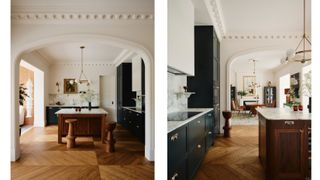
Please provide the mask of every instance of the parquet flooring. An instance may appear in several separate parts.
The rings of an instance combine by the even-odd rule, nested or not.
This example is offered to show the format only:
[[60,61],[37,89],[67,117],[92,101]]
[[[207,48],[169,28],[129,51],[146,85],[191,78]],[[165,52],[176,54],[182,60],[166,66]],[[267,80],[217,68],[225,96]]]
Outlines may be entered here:
[[[118,125],[114,132],[116,140],[116,153],[105,153],[105,145],[100,142],[100,140],[90,137],[82,137],[76,138],[76,147],[68,150],[65,144],[57,144],[57,126],[49,126],[44,128],[34,128],[24,134],[20,137],[21,147],[21,158],[17,161],[11,163],[11,175],[12,179],[23,180],[30,179],[41,180],[45,179],[54,180],[76,180],[80,179],[87,180],[94,180],[98,179],[109,180],[117,179],[134,180],[139,179],[143,180],[154,179],[154,163],[147,160],[144,156],[144,144],[140,143],[130,132]],[[62,142],[65,142],[64,137]]]
[[214,147],[210,148],[200,168],[199,169],[195,178],[197,180],[264,180],[264,173],[262,165],[260,163],[258,155],[258,125],[236,125],[232,127],[231,134],[232,138],[216,137],[216,138]]

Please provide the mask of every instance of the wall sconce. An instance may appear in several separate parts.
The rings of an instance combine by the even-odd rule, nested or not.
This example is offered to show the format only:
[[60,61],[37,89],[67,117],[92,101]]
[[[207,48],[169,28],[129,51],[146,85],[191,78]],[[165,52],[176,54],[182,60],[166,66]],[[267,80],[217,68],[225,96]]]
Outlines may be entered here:
[[60,91],[60,87],[59,89],[60,84],[57,82],[56,81],[57,90],[58,94]]

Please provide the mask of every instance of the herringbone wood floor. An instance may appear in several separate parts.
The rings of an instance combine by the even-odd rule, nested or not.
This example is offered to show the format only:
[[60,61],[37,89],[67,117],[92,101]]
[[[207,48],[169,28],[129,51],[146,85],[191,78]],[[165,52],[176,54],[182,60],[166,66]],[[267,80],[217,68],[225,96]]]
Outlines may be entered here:
[[57,126],[49,126],[45,128],[34,128],[28,132],[21,136],[21,157],[18,161],[11,163],[11,175],[12,179],[17,179],[21,180],[30,179],[35,180],[37,179],[42,180],[46,179],[53,180],[76,180],[80,179],[87,180],[94,180],[98,179],[113,180],[123,179],[127,180],[154,179],[154,163],[147,161],[144,157],[144,144],[140,143],[137,139],[126,130],[119,125],[114,132],[116,140],[116,153],[105,153],[105,145],[101,143],[99,139],[95,139],[91,137],[76,138],[77,147],[67,151],[66,144],[57,144]]
[[258,126],[256,125],[242,126],[238,125],[232,127],[231,134],[232,138],[228,138],[218,137],[216,138],[214,147],[210,148],[195,178],[197,180],[264,180],[264,173],[262,165],[260,163],[258,155]]

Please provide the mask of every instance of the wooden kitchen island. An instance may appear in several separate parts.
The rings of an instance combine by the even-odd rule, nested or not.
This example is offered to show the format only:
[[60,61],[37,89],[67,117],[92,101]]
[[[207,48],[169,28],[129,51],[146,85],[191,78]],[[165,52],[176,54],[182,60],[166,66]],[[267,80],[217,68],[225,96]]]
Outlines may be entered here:
[[81,112],[76,112],[75,109],[62,109],[55,113],[58,115],[58,143],[62,143],[62,137],[63,137],[67,136],[68,132],[68,126],[65,122],[66,119],[77,119],[77,122],[75,122],[74,127],[74,135],[77,137],[83,136],[82,137],[88,136],[95,137],[100,137],[102,142],[103,143],[104,143],[105,133],[104,134],[105,124],[107,119],[107,115],[108,113],[103,109],[100,108],[96,109],[91,109],[90,111],[87,109],[82,109]]
[[311,169],[311,114],[307,112],[295,112],[290,109],[282,108],[257,108],[259,119],[259,158],[265,170],[266,177],[265,178],[269,180],[278,179],[306,179],[306,177],[310,177]]

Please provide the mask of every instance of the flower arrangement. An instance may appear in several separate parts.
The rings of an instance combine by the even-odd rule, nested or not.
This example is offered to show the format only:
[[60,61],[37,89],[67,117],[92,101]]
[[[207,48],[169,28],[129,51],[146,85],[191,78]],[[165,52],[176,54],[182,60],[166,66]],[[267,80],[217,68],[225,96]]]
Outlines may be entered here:
[[96,97],[96,95],[94,91],[94,90],[87,89],[89,90],[85,91],[81,91],[80,94],[81,94],[80,97],[86,101],[88,102],[92,102]]
[[311,71],[308,71],[310,72],[304,74],[305,80],[304,78],[303,88],[303,92],[305,95],[306,96],[311,97],[312,93],[311,92]]

